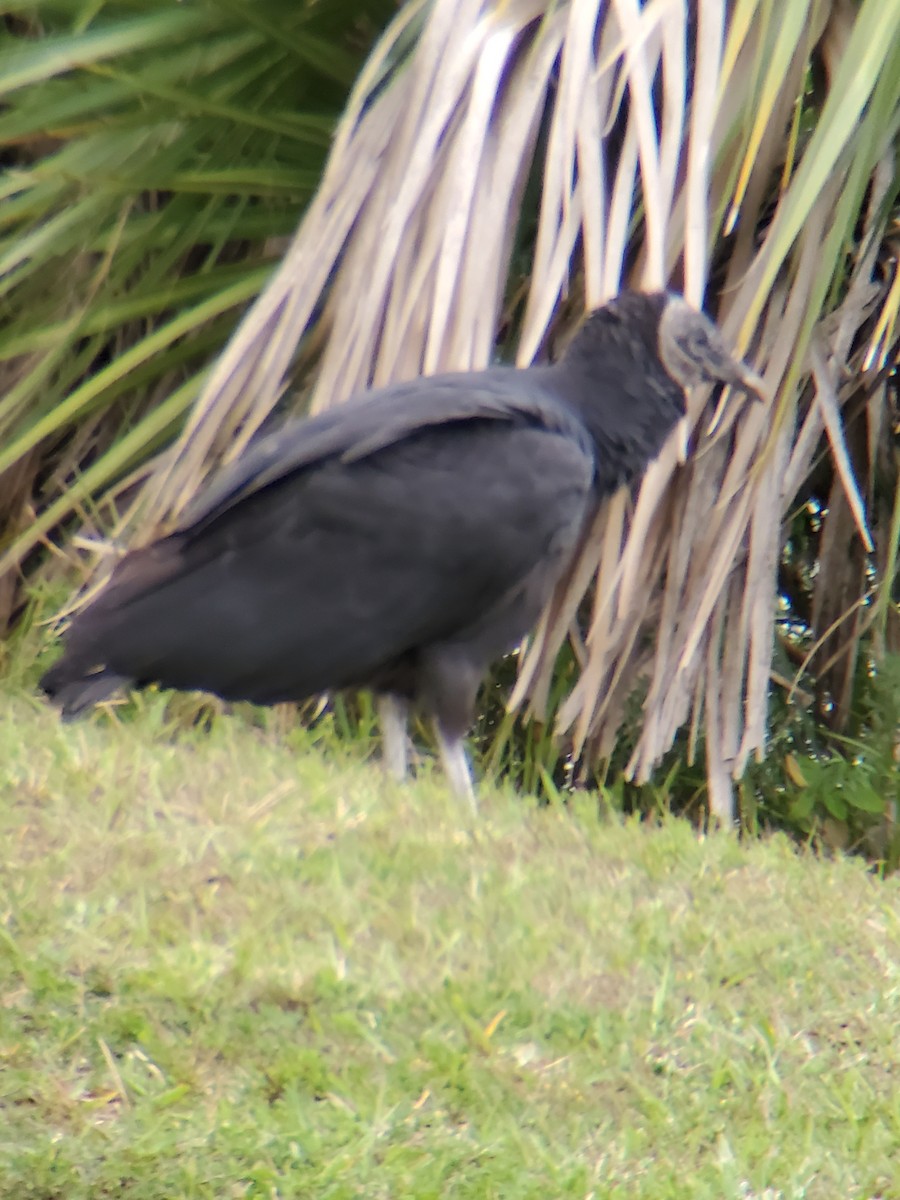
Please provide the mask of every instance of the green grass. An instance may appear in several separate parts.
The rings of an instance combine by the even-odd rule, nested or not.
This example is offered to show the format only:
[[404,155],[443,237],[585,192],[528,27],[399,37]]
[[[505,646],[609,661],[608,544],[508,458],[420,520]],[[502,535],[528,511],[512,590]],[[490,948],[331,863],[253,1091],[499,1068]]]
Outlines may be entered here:
[[587,798],[565,811],[543,809],[506,791],[485,792],[477,827],[428,770],[406,788],[387,784],[360,748],[221,718],[209,730],[172,733],[152,697],[135,720],[118,724],[107,716],[65,727],[22,687],[0,693],[3,867],[0,876],[0,1195],[20,1200],[205,1197],[740,1198],[900,1198],[900,881],[878,881],[857,861],[826,862],[796,852],[784,838],[744,845],[724,834],[702,840],[686,823],[600,822]]

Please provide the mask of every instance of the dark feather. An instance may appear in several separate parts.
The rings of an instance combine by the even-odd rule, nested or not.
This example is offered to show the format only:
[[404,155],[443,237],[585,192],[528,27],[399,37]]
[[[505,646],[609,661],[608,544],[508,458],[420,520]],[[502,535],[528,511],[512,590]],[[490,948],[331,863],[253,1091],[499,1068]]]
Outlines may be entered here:
[[424,702],[450,737],[460,737],[470,721],[478,682],[488,664],[526,634],[562,572],[598,499],[643,471],[685,409],[684,386],[664,368],[659,345],[661,319],[672,297],[627,293],[589,318],[560,363],[521,370],[505,368],[419,379],[385,388],[312,419],[292,423],[261,440],[199,496],[174,534],[123,558],[103,593],[72,621],[64,656],[41,682],[69,714],[83,710],[121,680],[209,690],[225,698],[271,703],[347,687],[366,686]]

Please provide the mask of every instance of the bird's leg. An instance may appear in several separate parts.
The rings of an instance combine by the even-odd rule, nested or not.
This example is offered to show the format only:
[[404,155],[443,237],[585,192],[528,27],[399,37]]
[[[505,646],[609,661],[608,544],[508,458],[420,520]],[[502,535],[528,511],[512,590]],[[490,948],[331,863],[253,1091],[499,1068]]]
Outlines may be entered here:
[[443,729],[440,720],[435,720],[435,728],[440,758],[452,791],[458,798],[467,800],[474,817],[478,817],[478,806],[473,784],[470,766],[464,742],[461,736],[450,737]]
[[409,745],[407,733],[409,706],[406,701],[395,695],[387,694],[379,697],[377,704],[382,737],[382,758],[385,771],[393,779],[401,783],[406,777],[408,768],[408,755]]
[[473,723],[475,703],[482,671],[472,662],[468,648],[452,644],[435,644],[419,655],[418,694],[423,708],[433,716],[440,759],[453,793],[468,802],[473,816],[477,816],[478,811],[470,768],[463,737]]

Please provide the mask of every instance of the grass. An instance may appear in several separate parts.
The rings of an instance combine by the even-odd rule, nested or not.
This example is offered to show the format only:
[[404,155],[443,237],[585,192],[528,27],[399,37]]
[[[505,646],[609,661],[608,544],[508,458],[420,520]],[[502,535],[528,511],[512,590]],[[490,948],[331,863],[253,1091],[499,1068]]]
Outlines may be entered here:
[[126,723],[107,716],[65,727],[19,683],[0,693],[0,817],[5,859],[0,876],[0,1195],[18,1200],[277,1197],[754,1198],[900,1198],[900,880],[879,881],[856,860],[822,861],[795,851],[784,838],[743,845],[725,834],[701,839],[686,823],[641,824],[599,818],[587,798],[565,810],[541,808],[504,790],[484,792],[477,826],[427,770],[409,787],[390,786],[358,746],[220,717],[208,731],[172,732],[159,697]]

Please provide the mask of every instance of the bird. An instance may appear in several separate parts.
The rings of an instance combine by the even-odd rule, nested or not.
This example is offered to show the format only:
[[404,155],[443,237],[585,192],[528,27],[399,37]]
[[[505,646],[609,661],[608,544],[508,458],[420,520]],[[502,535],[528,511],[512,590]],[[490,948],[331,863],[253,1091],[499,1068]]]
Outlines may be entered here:
[[371,390],[316,416],[293,419],[261,437],[196,496],[173,532],[122,556],[100,594],[76,614],[64,637],[64,653],[39,682],[67,719],[81,714],[123,686],[204,690],[225,699],[267,705],[367,687],[378,696],[385,766],[397,779],[407,775],[407,718],[412,704],[432,719],[440,757],[452,791],[478,809],[464,740],[474,720],[478,689],[491,663],[515,648],[535,623],[603,498],[640,477],[685,413],[688,388],[721,382],[762,398],[763,380],[731,352],[716,324],[674,292],[625,290],[588,315],[557,362],[424,376]]

